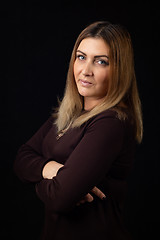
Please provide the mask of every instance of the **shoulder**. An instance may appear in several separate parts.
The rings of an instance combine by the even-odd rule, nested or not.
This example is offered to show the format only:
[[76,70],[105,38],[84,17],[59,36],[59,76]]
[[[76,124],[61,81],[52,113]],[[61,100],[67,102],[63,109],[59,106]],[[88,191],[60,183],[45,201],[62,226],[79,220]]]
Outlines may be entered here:
[[54,119],[53,116],[49,116],[49,117],[46,121],[42,126],[42,127],[47,128],[51,128],[52,127],[54,123]]
[[126,111],[128,110],[121,110],[121,114],[120,116],[119,112],[114,109],[108,109],[96,115],[89,120],[90,124],[92,122],[103,120],[106,120],[106,122],[114,120],[116,122],[123,125],[126,124],[131,124],[132,126],[132,122],[133,122],[129,112]]
[[109,132],[111,131],[117,133],[123,132],[123,128],[124,128],[122,121],[119,119],[117,114],[116,111],[110,110],[106,110],[100,113],[99,113],[88,120],[85,125],[86,130],[90,132],[91,131],[98,131],[102,133]]
[[88,122],[89,125],[94,123],[98,123],[100,124],[102,122],[106,122],[107,126],[109,121],[110,122],[112,123],[112,121],[115,122],[120,123],[121,121],[118,117],[118,115],[116,111],[112,110],[108,109],[110,110],[106,110],[98,114],[91,118]]
[[93,131],[97,129],[97,130],[103,132],[101,133],[111,132],[112,134],[124,136],[126,135],[126,133],[133,136],[133,130],[134,128],[132,123],[131,122],[129,114],[126,111],[125,113],[126,117],[121,119],[122,118],[119,118],[117,111],[110,109],[108,109],[96,115],[90,119],[88,121],[86,124],[88,131]]
[[118,120],[118,115],[116,111],[114,110],[109,109],[107,110],[106,110],[100,113],[95,116],[95,119],[106,118],[117,118]]
[[38,131],[42,133],[44,135],[46,135],[50,129],[54,126],[54,118],[52,116],[48,116],[50,117],[43,123]]

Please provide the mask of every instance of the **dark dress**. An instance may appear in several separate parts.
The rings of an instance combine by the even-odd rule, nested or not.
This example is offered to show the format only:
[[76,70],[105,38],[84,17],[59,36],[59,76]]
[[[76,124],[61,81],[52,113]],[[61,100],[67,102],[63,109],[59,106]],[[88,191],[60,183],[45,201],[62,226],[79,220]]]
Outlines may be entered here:
[[[20,147],[14,166],[15,171],[21,180],[29,182],[35,183],[37,195],[44,202],[45,208],[45,221],[42,239],[49,240],[62,240],[99,239],[116,240],[130,240],[131,238],[124,225],[123,221],[124,205],[127,188],[127,178],[132,168],[135,144],[134,135],[134,129],[129,118],[125,120],[119,120],[116,113],[111,110],[107,110],[90,119],[79,128],[69,129],[61,138],[57,140],[56,128],[51,117],[47,121],[29,141]],[[42,178],[42,170],[44,165],[50,160],[54,160],[65,165],[58,172],[57,176],[50,180]],[[95,185],[104,192],[107,196],[106,200],[102,200],[95,196],[93,202],[89,203],[84,203],[77,207],[77,202],[91,190]]]

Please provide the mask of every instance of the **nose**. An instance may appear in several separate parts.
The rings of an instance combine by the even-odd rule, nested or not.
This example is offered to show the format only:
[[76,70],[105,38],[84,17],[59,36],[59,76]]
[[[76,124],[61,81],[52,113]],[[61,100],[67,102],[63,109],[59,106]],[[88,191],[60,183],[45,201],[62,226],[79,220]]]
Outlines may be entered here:
[[90,62],[86,62],[83,66],[82,74],[85,76],[93,76],[93,71],[92,64]]

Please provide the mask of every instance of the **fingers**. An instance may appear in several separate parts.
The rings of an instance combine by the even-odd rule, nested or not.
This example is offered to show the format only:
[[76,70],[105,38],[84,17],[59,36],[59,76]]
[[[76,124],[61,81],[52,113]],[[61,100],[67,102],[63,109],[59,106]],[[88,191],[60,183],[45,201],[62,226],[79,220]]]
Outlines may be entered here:
[[82,204],[86,202],[92,202],[94,199],[92,195],[88,193],[85,197],[78,202],[77,205],[78,207],[81,203]]
[[[106,196],[101,190],[96,187],[95,187],[90,191],[99,198],[103,200],[104,198],[105,200]],[[77,204],[78,207],[79,205],[84,203],[87,202],[92,202],[94,199],[94,197],[89,193],[85,195]]]
[[92,202],[94,199],[92,195],[88,193],[85,197],[85,200],[88,202]]
[[95,187],[90,191],[93,193],[98,197],[101,199],[107,198],[106,197],[106,196],[101,190],[96,187]]

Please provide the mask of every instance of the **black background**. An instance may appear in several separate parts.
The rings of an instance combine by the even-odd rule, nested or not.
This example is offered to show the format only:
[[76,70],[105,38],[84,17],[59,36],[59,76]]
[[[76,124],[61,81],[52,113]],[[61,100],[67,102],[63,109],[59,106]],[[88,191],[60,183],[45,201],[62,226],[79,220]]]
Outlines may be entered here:
[[43,205],[36,196],[33,186],[21,183],[14,174],[12,168],[16,153],[19,147],[32,136],[35,132],[49,116],[53,107],[57,107],[57,96],[62,97],[64,89],[69,60],[74,43],[78,35],[86,26],[94,21],[105,20],[115,23],[119,23],[125,26],[131,34],[135,55],[135,67],[140,95],[143,107],[144,127],[144,136],[143,143],[137,149],[135,160],[135,166],[129,180],[129,189],[126,208],[126,223],[135,240],[142,239],[148,236],[152,239],[158,238],[159,196],[160,183],[159,178],[159,95],[158,87],[159,85],[158,64],[158,12],[159,4],[155,5],[154,2],[144,1],[135,2],[135,1],[86,1],[34,1],[6,1],[1,8],[1,39],[3,43],[1,44],[3,55],[1,53],[2,58],[1,73],[1,94],[2,98],[1,117],[1,144],[2,148],[1,153],[1,189],[2,193],[1,198],[2,202],[1,207],[1,223],[3,222],[1,234],[3,239],[13,238],[22,239],[32,239],[36,240],[42,226],[43,218]]

